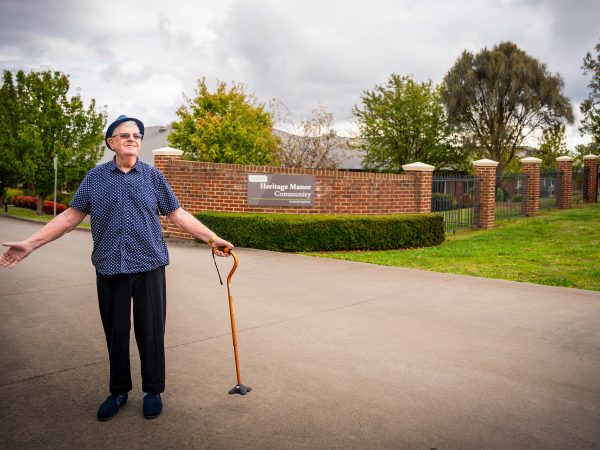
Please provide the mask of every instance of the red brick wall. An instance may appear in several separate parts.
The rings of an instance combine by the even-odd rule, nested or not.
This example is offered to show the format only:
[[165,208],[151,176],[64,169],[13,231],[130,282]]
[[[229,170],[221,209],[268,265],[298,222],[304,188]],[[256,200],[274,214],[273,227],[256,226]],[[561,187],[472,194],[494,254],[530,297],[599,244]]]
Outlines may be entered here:
[[[405,213],[430,212],[431,202],[431,172],[408,172],[404,174],[383,174],[311,169],[287,169],[279,167],[223,164],[185,161],[176,156],[155,155],[155,166],[163,172],[176,194],[183,208],[192,213],[209,210],[216,211],[306,214],[363,214],[367,215]],[[273,207],[251,206],[247,205],[247,174],[273,173],[311,175],[315,176],[315,188],[314,207]],[[165,219],[163,225],[166,237],[186,239],[192,239],[189,235],[182,232]]]
[[587,179],[584,180],[584,182],[587,186],[586,198],[583,198],[584,202],[597,202],[597,181],[598,173],[597,175],[598,167],[598,157],[590,157],[591,155],[584,158],[584,165],[587,170]]
[[432,181],[432,172],[428,171],[416,171],[414,172],[407,172],[407,175],[413,177],[414,181],[414,211],[410,212],[431,212]]
[[524,193],[525,198],[522,204],[523,206],[523,212],[525,216],[535,216],[539,213],[540,203],[540,183],[541,159],[539,162],[525,161],[526,157],[522,160],[522,173],[527,175],[527,192]]
[[475,177],[479,182],[479,201],[475,204],[474,213],[475,222],[481,229],[490,229],[494,227],[495,221],[495,196],[496,174],[496,165],[492,166],[488,165],[482,166],[475,165]]
[[560,178],[559,182],[561,183],[560,194],[557,198],[557,206],[560,208],[567,209],[572,207],[572,168],[573,164],[572,160],[557,160],[557,170],[560,174]]

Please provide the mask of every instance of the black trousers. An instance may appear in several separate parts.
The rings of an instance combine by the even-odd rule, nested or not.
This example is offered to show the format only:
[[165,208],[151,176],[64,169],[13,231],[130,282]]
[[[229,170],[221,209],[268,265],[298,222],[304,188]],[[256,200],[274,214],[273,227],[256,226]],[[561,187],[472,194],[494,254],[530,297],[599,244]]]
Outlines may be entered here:
[[110,379],[109,390],[111,394],[124,394],[132,389],[129,348],[131,321],[131,302],[133,298],[134,330],[141,363],[142,388],[144,392],[159,393],[163,392],[165,387],[165,361],[164,340],[166,316],[166,293],[165,270],[164,266],[151,271],[133,274],[123,274],[107,276],[97,273],[97,287],[100,313],[107,343],[110,362]]

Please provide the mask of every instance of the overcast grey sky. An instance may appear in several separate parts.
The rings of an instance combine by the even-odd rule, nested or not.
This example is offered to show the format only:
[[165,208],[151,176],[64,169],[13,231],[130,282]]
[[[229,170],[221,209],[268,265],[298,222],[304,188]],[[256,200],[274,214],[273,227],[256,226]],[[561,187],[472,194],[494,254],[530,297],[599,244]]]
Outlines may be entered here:
[[[412,76],[418,81],[432,80],[438,84],[464,49],[475,52],[507,40],[515,43],[530,55],[545,63],[550,71],[562,75],[579,123],[579,104],[588,94],[588,80],[580,69],[586,52],[591,51],[600,39],[600,0],[465,0],[447,1],[369,0],[305,0],[296,2],[268,0],[186,0],[172,1],[0,0],[0,67],[4,70],[59,70],[70,75],[72,89],[79,88],[84,99],[95,98],[100,107],[106,104],[109,122],[121,114],[138,117],[148,125],[168,124],[177,118],[175,111],[184,101],[183,94],[194,97],[197,80],[205,76],[211,90],[218,80],[242,82],[264,104],[275,98],[285,103],[297,120],[308,116],[320,103],[333,113],[341,133],[352,130],[352,107],[359,102],[362,91],[384,83],[392,72]],[[568,147],[590,140],[579,136],[576,124],[568,129]]]

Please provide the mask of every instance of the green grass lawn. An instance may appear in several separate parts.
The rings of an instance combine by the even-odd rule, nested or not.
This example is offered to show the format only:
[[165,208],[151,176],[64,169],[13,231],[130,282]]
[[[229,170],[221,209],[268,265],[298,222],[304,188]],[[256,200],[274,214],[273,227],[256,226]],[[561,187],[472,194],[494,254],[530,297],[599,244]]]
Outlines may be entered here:
[[[25,208],[21,208],[10,205],[8,205],[8,213],[5,213],[3,208],[0,214],[5,214],[37,221],[42,222],[49,222],[54,218],[52,214],[47,214],[37,215],[36,211]],[[89,223],[82,223],[77,227],[90,229]]]
[[569,287],[600,291],[600,204],[588,204],[574,209],[542,211],[539,216],[531,218],[521,218],[497,222],[495,229],[486,231],[465,231],[449,237],[441,246],[415,249],[383,251],[313,253],[309,255],[377,264],[518,281],[557,286]]

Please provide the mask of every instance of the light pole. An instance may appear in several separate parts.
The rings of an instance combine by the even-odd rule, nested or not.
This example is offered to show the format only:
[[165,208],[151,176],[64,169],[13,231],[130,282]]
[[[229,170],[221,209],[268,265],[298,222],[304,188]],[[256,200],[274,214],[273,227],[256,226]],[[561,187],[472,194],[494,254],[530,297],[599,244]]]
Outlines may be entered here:
[[56,217],[56,212],[57,192],[57,156],[54,156],[54,161],[53,159],[54,165],[54,193],[53,212],[53,216]]

